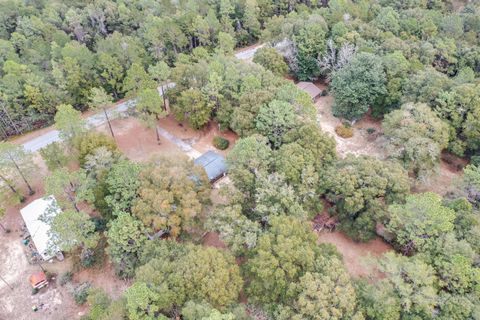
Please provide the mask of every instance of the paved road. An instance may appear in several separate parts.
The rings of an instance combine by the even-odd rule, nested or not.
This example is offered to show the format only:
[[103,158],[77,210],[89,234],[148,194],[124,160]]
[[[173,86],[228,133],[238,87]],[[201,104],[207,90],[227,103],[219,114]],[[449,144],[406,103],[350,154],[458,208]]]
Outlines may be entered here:
[[[60,141],[59,132],[58,130],[52,130],[29,141],[23,144],[24,148],[28,151],[35,152],[41,149],[54,142]],[[135,104],[134,100],[130,100],[119,104],[115,107],[107,111],[108,116],[109,114],[110,119],[114,119],[128,110],[129,106],[134,106]],[[91,127],[96,127],[106,122],[103,112],[91,116],[86,119],[87,125]]]
[[239,52],[235,54],[235,57],[238,59],[243,60],[247,60],[252,59],[256,51],[264,46],[264,44],[261,44],[245,50]]
[[[58,130],[53,130],[34,138],[29,141],[24,143],[23,145],[26,150],[32,152],[36,152],[41,149],[54,142],[60,141],[59,132]],[[136,105],[135,98],[118,104],[113,108],[109,109],[107,113],[112,120],[124,114]],[[98,127],[106,122],[103,112],[100,112],[87,118],[86,121],[90,127]],[[263,44],[242,51],[235,54],[235,57],[241,60],[248,60],[252,58],[257,50],[263,46]],[[170,83],[165,86],[168,88],[174,87],[175,83]],[[159,94],[162,94],[159,87]]]
[[[29,141],[24,143],[23,145],[26,151],[35,152],[41,149],[54,142],[60,141],[59,132],[58,130],[53,130],[34,138]],[[132,99],[118,104],[114,107],[108,110],[107,113],[110,119],[115,119],[122,115],[126,114],[129,109],[133,108],[136,104],[136,100]],[[88,126],[91,127],[97,127],[105,123],[106,121],[105,117],[103,112],[100,112],[85,119]],[[173,82],[166,85],[166,89],[176,86]],[[159,86],[159,94],[162,95],[161,91]]]

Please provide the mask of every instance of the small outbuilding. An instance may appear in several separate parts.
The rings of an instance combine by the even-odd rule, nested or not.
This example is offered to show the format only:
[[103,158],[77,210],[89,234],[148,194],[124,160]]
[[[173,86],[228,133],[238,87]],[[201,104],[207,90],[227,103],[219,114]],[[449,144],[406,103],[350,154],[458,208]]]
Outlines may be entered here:
[[311,98],[313,102],[316,102],[319,97],[321,96],[322,92],[323,91],[314,84],[315,83],[309,82],[299,82],[296,84],[298,88],[308,93]]
[[61,211],[57,204],[56,199],[52,196],[48,196],[35,200],[20,210],[23,220],[38,254],[46,262],[61,252],[59,248],[52,244],[52,235],[50,229],[50,225],[44,221],[44,217],[47,216],[51,219],[52,218],[61,212]]
[[40,271],[40,272],[33,273],[30,277],[30,281],[32,288],[36,289],[40,289],[48,284],[47,278],[44,272]]
[[203,167],[209,179],[212,183],[218,180],[226,175],[227,169],[227,165],[224,157],[221,155],[213,151],[208,151],[199,157],[194,160],[194,163]]

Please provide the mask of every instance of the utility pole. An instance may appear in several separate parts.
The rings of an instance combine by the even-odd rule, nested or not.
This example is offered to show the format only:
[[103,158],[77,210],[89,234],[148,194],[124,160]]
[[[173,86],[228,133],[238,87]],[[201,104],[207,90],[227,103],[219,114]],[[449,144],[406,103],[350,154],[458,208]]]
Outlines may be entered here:
[[103,109],[105,117],[107,121],[110,132],[114,140],[115,140],[114,132],[113,131],[110,120],[108,116],[108,114],[106,108],[104,107]]

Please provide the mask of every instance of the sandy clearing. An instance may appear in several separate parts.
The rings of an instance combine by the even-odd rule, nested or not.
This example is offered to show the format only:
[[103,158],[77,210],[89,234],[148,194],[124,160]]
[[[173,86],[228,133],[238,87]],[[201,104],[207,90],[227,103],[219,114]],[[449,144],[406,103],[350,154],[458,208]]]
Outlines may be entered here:
[[[385,158],[385,153],[382,147],[383,142],[381,137],[383,133],[380,122],[368,116],[365,117],[355,123],[352,127],[355,135],[351,138],[346,139],[339,136],[335,133],[335,127],[342,124],[341,120],[333,116],[332,111],[332,106],[334,100],[332,96],[323,96],[318,99],[316,103],[317,111],[317,121],[322,129],[324,131],[330,134],[335,139],[336,143],[337,152],[343,159],[347,154],[360,155],[368,155],[383,159]],[[374,128],[375,132],[370,134],[366,131],[370,128]]]
[[343,256],[343,261],[347,270],[352,277],[363,277],[367,276],[372,272],[372,268],[368,263],[368,259],[382,256],[386,252],[393,250],[391,246],[378,237],[366,243],[356,242],[349,238],[339,231],[331,232],[323,231],[325,232],[320,232],[318,238],[320,243],[329,243],[335,245],[337,249]]

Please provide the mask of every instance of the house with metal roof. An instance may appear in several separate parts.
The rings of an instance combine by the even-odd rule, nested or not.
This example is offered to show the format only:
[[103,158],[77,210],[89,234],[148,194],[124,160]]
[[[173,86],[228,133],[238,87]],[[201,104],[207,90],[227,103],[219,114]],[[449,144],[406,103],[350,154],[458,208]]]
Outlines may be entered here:
[[53,236],[54,236],[51,232],[49,224],[45,222],[45,218],[48,214],[48,218],[51,219],[62,211],[60,209],[57,205],[56,199],[52,196],[48,196],[35,200],[20,210],[21,215],[24,221],[32,241],[34,244],[37,252],[44,261],[47,261],[54,257],[56,254],[60,253],[60,249],[56,246],[52,244]]
[[322,92],[322,90],[316,86],[316,85],[311,82],[299,82],[296,84],[298,88],[306,92],[311,98],[313,102],[317,102],[315,101],[321,96]]
[[212,183],[216,181],[226,175],[227,169],[227,165],[224,157],[221,155],[213,151],[208,151],[199,157],[194,160],[194,163],[203,167],[209,179]]

